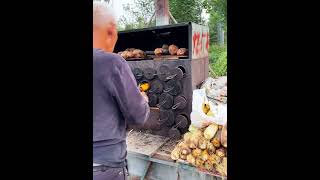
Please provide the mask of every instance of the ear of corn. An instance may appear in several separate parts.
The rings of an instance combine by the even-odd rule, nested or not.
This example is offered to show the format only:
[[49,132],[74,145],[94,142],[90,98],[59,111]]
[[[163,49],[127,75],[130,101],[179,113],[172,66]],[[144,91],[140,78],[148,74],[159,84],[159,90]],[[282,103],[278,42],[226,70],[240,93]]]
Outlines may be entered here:
[[140,92],[141,91],[145,92],[149,90],[150,86],[149,83],[143,83],[139,85],[140,88]]
[[193,165],[195,165],[196,158],[191,154],[187,155],[187,162],[188,162]]
[[207,128],[206,128],[204,132],[204,136],[207,140],[211,140],[216,134],[218,130],[218,125],[214,124],[209,125]]
[[192,151],[192,155],[197,158],[198,157],[200,156],[202,152],[201,149],[195,148],[197,149],[193,149]]
[[202,108],[203,112],[206,114],[210,111],[210,107],[209,103],[203,103]]
[[226,176],[227,172],[227,162],[226,147],[221,145],[221,127],[215,124],[210,124],[207,128],[203,129],[199,129],[192,126],[189,127],[189,131],[184,135],[182,140],[171,153],[171,159],[175,160],[179,159],[184,160],[191,165],[203,170],[206,170],[211,172],[215,172],[215,171],[219,172],[222,176]]

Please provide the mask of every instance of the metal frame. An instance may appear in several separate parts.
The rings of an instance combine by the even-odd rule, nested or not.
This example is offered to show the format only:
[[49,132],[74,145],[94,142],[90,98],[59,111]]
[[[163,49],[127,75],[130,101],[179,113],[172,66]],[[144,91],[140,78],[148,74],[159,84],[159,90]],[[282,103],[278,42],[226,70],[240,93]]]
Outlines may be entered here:
[[134,154],[128,153],[127,159],[128,163],[128,170],[130,176],[138,176],[142,180],[146,179],[159,180],[193,180],[197,179],[202,180],[226,180],[226,178],[215,176],[202,172],[198,171],[195,167],[189,166],[189,165],[177,162],[172,162],[155,158],[140,154]]
[[[146,31],[155,30],[169,28],[184,26],[190,26],[191,28],[191,22],[186,22],[182,23],[174,24],[159,26],[149,27],[137,29],[133,29],[129,30],[119,31],[119,34],[126,33],[135,32]],[[191,31],[188,33],[193,33]],[[190,38],[192,36],[189,34]]]

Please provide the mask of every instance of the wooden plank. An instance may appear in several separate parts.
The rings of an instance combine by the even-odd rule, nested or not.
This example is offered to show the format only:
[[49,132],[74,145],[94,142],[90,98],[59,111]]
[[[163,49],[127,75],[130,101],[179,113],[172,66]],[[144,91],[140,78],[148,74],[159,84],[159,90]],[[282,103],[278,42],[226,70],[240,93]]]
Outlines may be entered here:
[[130,180],[140,180],[142,178],[139,176],[130,175],[128,178]]
[[167,161],[172,162],[173,162],[175,161],[171,159],[171,153],[175,146],[177,145],[180,140],[172,139],[171,139],[166,143],[155,153],[153,157],[158,159]]
[[194,171],[205,174],[216,177],[227,179],[227,177],[223,176],[214,169],[211,173],[210,171],[203,169],[197,168],[191,165],[186,161],[182,160],[180,160],[180,159],[176,161],[179,163],[179,167],[185,169],[192,171]]
[[150,157],[154,155],[159,148],[169,140],[170,139],[162,136],[161,136],[149,134],[142,132],[132,130],[128,135],[127,140],[127,149],[129,153],[142,154]]

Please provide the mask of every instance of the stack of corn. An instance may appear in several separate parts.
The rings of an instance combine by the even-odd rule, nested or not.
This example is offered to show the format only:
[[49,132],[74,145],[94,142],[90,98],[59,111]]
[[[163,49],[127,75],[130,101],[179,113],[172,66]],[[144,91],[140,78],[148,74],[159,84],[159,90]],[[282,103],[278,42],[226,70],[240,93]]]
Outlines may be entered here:
[[191,125],[188,132],[183,136],[183,140],[179,143],[177,145],[171,153],[171,158],[174,160],[178,160],[178,159],[186,161],[190,164],[202,170],[206,170],[210,172],[217,172],[223,176],[227,176],[227,144],[225,138],[221,137],[223,127],[215,124],[212,124],[207,127],[202,129],[198,129]]

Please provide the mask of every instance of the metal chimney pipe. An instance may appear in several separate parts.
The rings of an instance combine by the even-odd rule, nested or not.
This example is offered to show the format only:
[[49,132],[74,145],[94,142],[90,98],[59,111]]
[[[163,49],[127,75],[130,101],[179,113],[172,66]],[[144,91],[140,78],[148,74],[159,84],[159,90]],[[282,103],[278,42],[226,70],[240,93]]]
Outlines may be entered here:
[[155,0],[155,10],[156,26],[166,25],[169,25],[170,16],[169,13],[169,0]]

